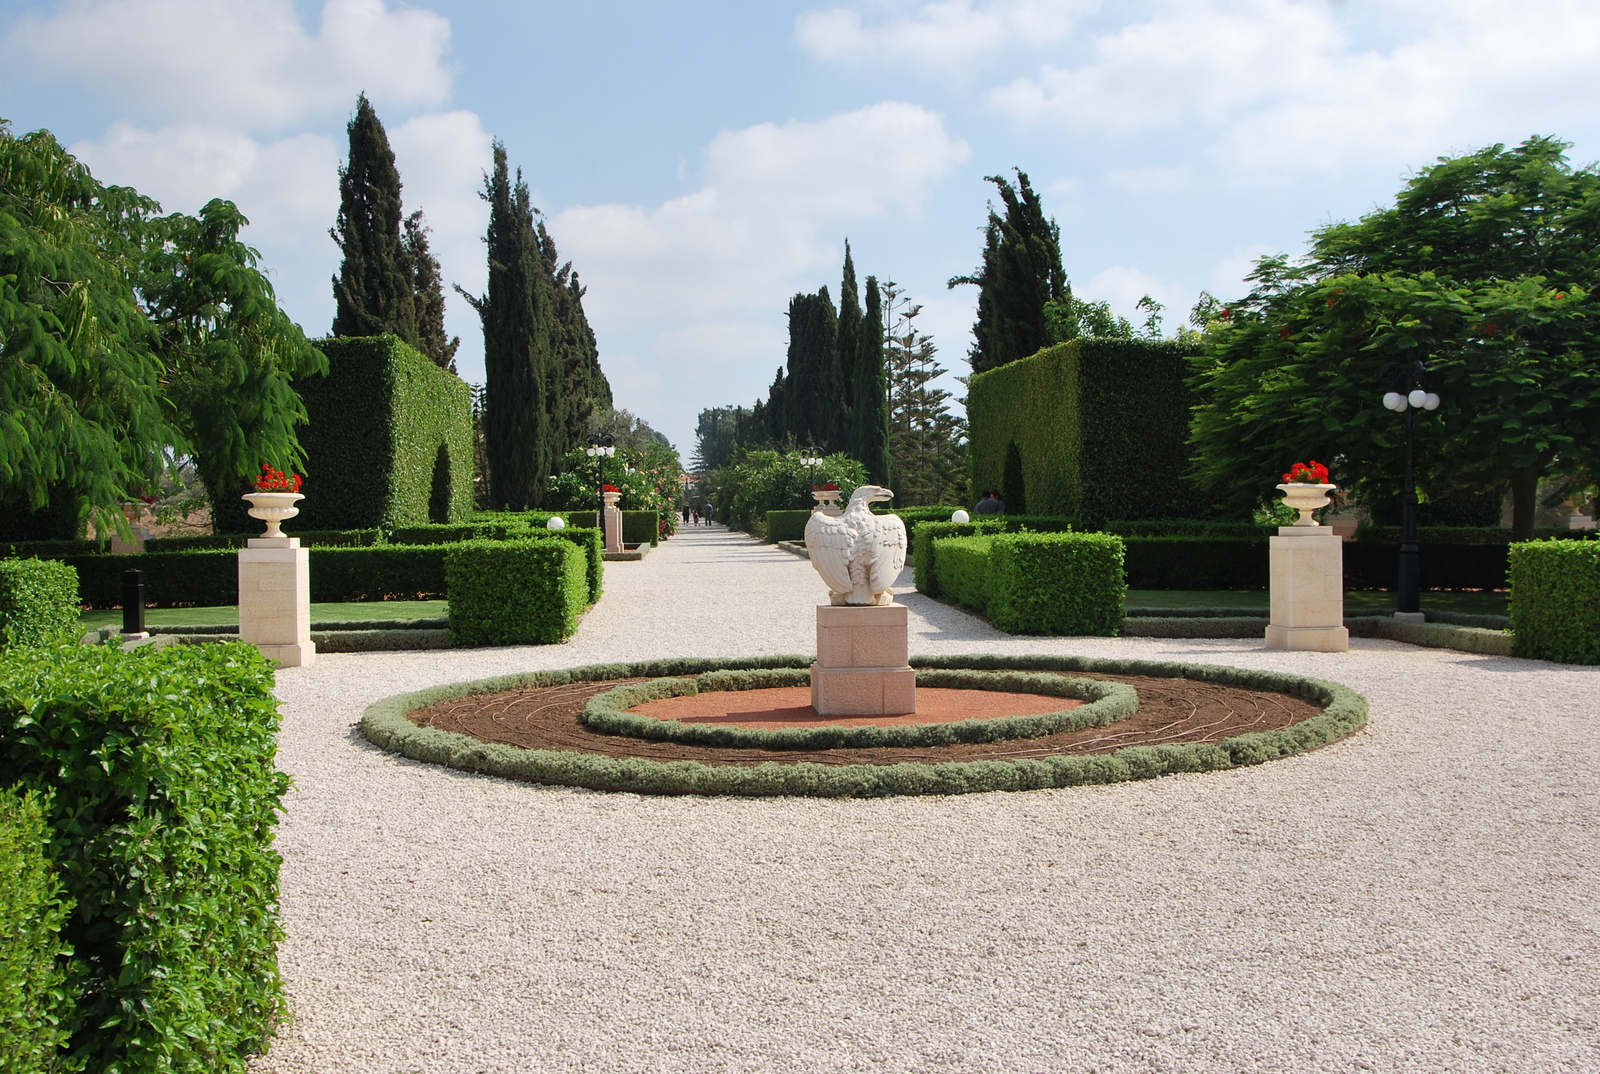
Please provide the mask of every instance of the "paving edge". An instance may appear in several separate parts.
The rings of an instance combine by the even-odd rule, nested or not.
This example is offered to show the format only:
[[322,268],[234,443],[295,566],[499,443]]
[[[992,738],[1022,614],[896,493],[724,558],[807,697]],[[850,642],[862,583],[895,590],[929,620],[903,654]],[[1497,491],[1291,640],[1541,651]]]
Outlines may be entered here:
[[521,781],[640,793],[758,796],[872,797],[1013,791],[1111,783],[1248,766],[1312,750],[1352,734],[1368,722],[1367,699],[1341,684],[1291,674],[1198,664],[1040,655],[1021,656],[913,657],[918,668],[1132,674],[1200,681],[1289,693],[1323,705],[1320,713],[1283,729],[1235,736],[1220,743],[1128,747],[1109,755],[1060,755],[1050,758],[880,765],[763,764],[756,766],[708,765],[692,761],[659,762],[636,758],[614,758],[573,751],[531,750],[482,742],[457,733],[416,726],[405,717],[412,711],[443,700],[519,688],[699,674],[708,671],[808,667],[812,656],[665,660],[527,673],[446,685],[383,699],[365,709],[358,728],[373,745],[414,760]]

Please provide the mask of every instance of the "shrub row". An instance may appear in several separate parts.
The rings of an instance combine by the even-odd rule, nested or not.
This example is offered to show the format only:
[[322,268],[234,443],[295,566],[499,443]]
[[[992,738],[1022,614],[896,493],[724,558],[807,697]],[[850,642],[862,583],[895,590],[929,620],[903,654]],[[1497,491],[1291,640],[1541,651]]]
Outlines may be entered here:
[[58,1069],[58,1055],[66,1040],[72,1008],[64,988],[67,959],[72,951],[59,934],[72,905],[47,854],[50,832],[45,820],[51,798],[37,792],[0,788],[0,934],[5,948],[0,953],[0,1070],[11,1072],[45,1072]]
[[487,744],[460,734],[416,726],[405,717],[410,711],[451,698],[518,688],[765,667],[804,667],[810,658],[793,657],[735,660],[669,660],[532,673],[449,685],[386,699],[367,708],[359,727],[375,745],[421,761],[528,781],[652,793],[866,797],[905,794],[953,794],[1108,783],[1255,764],[1316,748],[1351,734],[1367,722],[1367,704],[1363,697],[1338,684],[1286,674],[1213,666],[1055,656],[997,656],[913,658],[913,666],[1176,677],[1291,693],[1324,706],[1318,715],[1276,731],[1235,736],[1218,744],[1130,747],[1108,755],[1063,755],[1039,759],[875,765],[763,764],[756,766],[618,759],[571,751],[530,750]]
[[467,646],[557,643],[570,637],[587,602],[588,591],[583,554],[572,543],[545,539],[520,541],[476,541],[447,546],[444,567],[449,594],[450,632],[453,643]]
[[278,721],[271,666],[252,646],[239,645],[176,646],[125,653],[107,646],[68,645],[10,652],[0,666],[0,783],[39,793],[48,832],[41,844],[75,908],[59,934],[74,956],[64,987],[70,1005],[72,1068],[140,1074],[173,1071],[243,1071],[285,1009],[276,956],[279,859],[272,841],[288,779],[274,767]]
[[106,551],[106,542],[81,540],[45,540],[8,542],[0,543],[0,558],[58,558],[69,555],[88,555]]
[[1575,664],[1600,664],[1600,540],[1568,541],[1525,542],[1510,547],[1510,618],[1518,656]]
[[842,748],[916,748],[1028,738],[1107,725],[1131,717],[1139,704],[1135,689],[1124,684],[1037,674],[946,670],[927,670],[917,673],[917,684],[922,687],[1020,692],[1083,700],[1088,704],[1051,713],[904,726],[817,726],[768,730],[664,720],[628,712],[631,707],[656,699],[719,691],[802,685],[809,682],[809,670],[796,668],[738,672],[712,671],[693,679],[669,678],[619,687],[589,699],[581,720],[598,733],[698,745],[776,750],[822,750]]
[[764,539],[770,543],[790,541],[803,542],[805,538],[805,528],[812,512],[808,510],[768,510],[765,514],[765,526]]
[[[246,541],[261,534],[252,533],[218,534],[146,539],[145,552],[173,552],[207,550],[235,550],[246,547]],[[385,543],[383,530],[377,529],[335,530],[293,530],[292,526],[288,536],[299,538],[303,546],[369,547]]]
[[41,645],[75,633],[78,622],[78,578],[72,567],[57,561],[28,559],[24,560],[0,560],[0,650]]
[[935,571],[946,597],[986,614],[997,629],[1010,633],[1115,636],[1121,627],[1125,594],[1123,540],[1117,536],[1098,533],[1010,533],[941,539],[933,543]]

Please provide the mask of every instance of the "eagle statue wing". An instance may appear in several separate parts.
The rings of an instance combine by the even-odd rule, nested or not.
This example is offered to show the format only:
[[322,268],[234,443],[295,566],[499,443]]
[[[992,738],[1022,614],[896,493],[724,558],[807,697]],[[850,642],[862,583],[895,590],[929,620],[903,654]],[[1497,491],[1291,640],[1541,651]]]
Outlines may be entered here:
[[877,551],[872,563],[870,578],[870,587],[874,594],[890,591],[904,566],[908,542],[906,530],[902,519],[895,515],[875,516],[877,536]]
[[805,529],[805,542],[811,563],[832,593],[849,593],[852,589],[849,566],[851,551],[851,535],[841,516],[831,516],[821,511],[812,512]]

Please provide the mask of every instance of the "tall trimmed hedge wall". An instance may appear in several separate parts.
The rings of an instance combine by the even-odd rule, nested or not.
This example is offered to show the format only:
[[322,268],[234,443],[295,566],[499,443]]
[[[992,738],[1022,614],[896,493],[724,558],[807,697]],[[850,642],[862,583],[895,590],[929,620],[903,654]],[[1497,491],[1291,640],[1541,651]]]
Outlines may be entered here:
[[74,644],[8,653],[0,665],[0,783],[48,795],[46,852],[75,908],[61,934],[74,951],[67,982],[75,1069],[150,1074],[181,1071],[243,1072],[285,1010],[277,963],[279,859],[272,841],[288,779],[274,767],[278,718],[271,665],[252,646],[232,644],[136,650]]
[[0,956],[0,1072],[47,1072],[58,1069],[56,1061],[72,1018],[72,1004],[63,989],[69,949],[59,933],[72,906],[47,851],[51,832],[45,820],[48,796],[0,786],[0,943],[5,944]]
[[1568,541],[1549,540],[1518,543],[1510,548],[1510,615],[1516,655],[1571,664],[1600,664],[1600,540]]
[[1030,357],[971,377],[968,399],[973,488],[1006,488],[1006,459],[1013,446],[1021,468],[1023,503],[1012,492],[1009,509],[1076,519],[1091,528],[1111,519],[1203,518],[1210,510],[1209,498],[1181,476],[1189,469],[1190,453],[1186,442],[1194,396],[1185,383],[1189,359],[1199,352],[1191,345],[1168,341],[1084,338],[1047,348]]
[[329,375],[298,380],[295,386],[304,401],[310,422],[298,435],[305,454],[306,496],[294,525],[308,529],[352,529],[402,526],[467,520],[472,510],[472,436],[470,388],[458,377],[442,369],[394,336],[331,338],[317,344],[329,359]]

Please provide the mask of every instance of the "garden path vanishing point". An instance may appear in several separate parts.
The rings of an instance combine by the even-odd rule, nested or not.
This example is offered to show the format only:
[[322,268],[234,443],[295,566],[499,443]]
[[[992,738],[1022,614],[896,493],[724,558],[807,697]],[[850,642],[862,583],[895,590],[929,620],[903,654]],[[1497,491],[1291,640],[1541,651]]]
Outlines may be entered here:
[[1368,728],[1325,749],[1254,768],[1088,788],[880,800],[652,798],[522,784],[414,763],[370,747],[352,727],[370,701],[439,683],[614,660],[811,652],[821,583],[805,561],[719,529],[690,528],[637,563],[607,564],[605,596],[564,646],[330,656],[278,675],[284,721],[279,764],[295,778],[281,830],[285,972],[293,1018],[254,1069],[262,1074],[505,1072],[1158,1071],[1580,1071],[1600,1068],[1600,671],[1356,639],[1349,654],[1269,653],[1250,640],[1016,639],[905,589],[915,653],[1041,652],[1219,663],[1304,673],[1349,684],[1372,701]]

